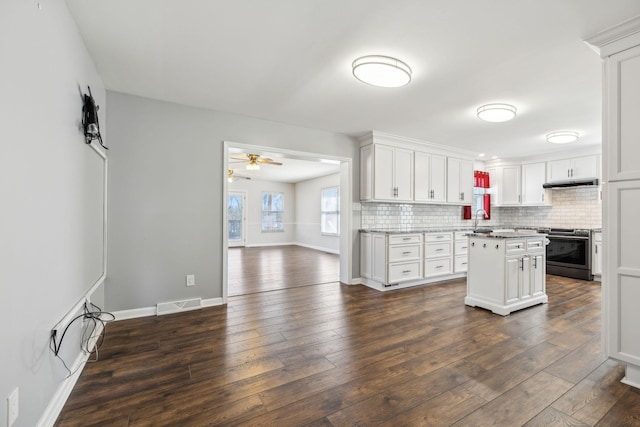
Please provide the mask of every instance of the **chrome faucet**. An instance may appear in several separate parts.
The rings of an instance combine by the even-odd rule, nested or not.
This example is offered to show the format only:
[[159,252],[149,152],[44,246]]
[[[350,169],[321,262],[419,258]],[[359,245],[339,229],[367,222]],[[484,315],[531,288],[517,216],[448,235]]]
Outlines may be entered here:
[[474,229],[474,232],[477,228],[478,222],[479,220],[478,215],[481,214],[482,214],[482,216],[483,220],[485,216],[488,215],[486,211],[483,209],[477,209],[475,213],[473,229]]

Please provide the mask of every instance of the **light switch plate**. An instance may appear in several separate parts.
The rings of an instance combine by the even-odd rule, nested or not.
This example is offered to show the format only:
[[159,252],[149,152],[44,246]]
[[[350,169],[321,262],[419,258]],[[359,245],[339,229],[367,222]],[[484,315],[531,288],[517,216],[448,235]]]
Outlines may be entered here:
[[186,276],[186,286],[195,286],[195,275],[191,274]]
[[15,388],[12,392],[7,398],[7,426],[11,427],[18,417],[19,413],[19,389]]

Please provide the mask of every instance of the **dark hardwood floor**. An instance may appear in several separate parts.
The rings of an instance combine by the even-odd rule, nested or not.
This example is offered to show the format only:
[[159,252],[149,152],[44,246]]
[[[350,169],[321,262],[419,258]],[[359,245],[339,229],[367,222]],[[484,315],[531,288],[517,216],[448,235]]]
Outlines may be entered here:
[[299,246],[288,245],[286,246],[260,247],[232,247],[228,249],[228,295],[244,295],[253,293],[339,281],[340,260],[338,255]]
[[593,426],[640,426],[640,391],[620,383],[624,367],[613,361],[606,361],[601,352],[600,321],[600,283],[547,276],[549,304],[532,307],[504,317],[464,305],[465,280],[381,293],[359,285],[347,286],[335,282],[231,297],[227,305],[166,316],[135,319],[108,324],[99,362],[87,365],[61,414],[56,426],[443,426]]

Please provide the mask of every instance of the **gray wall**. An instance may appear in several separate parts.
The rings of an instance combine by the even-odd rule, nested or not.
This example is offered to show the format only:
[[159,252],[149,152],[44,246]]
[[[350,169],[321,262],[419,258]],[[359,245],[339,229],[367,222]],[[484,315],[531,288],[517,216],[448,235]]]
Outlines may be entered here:
[[[108,309],[113,311],[153,306],[159,302],[196,297],[209,298],[222,297],[222,193],[226,172],[223,168],[223,141],[352,158],[353,200],[359,199],[358,165],[359,149],[356,141],[344,135],[281,124],[233,114],[212,111],[152,100],[114,92],[107,92],[110,155],[108,256],[109,266],[105,298]],[[186,274],[195,274],[197,286],[188,288],[184,286]],[[356,278],[359,253],[354,250],[353,257]]]
[[[101,214],[101,163],[91,148],[85,145],[80,126],[82,103],[80,92],[90,85],[101,110],[101,118],[104,125],[105,95],[103,85],[86,50],[64,1],[41,2],[43,7],[39,10],[35,1],[6,0],[0,3],[0,95],[0,193],[1,197],[0,222],[0,325],[2,349],[0,353],[0,425],[5,425],[7,419],[5,398],[15,387],[19,387],[19,417],[15,426],[34,427],[67,373],[49,349],[50,330],[84,295],[102,273],[102,219],[94,217]],[[75,332],[65,339],[63,353],[70,366],[79,354],[79,338]],[[101,288],[92,298],[99,303],[102,299]]]
[[[335,253],[339,253],[340,247],[339,236],[322,235],[320,231],[321,223],[321,190],[324,188],[340,186],[340,174],[333,174],[318,178],[300,182],[295,185],[296,201],[296,237],[299,244],[327,250]],[[359,228],[359,224],[355,224],[355,228]]]
[[[277,181],[247,180],[240,179],[228,185],[228,191],[245,191],[247,196],[246,217],[246,246],[255,246],[285,244],[294,244],[296,241],[296,198],[295,185],[291,183],[275,182]],[[262,192],[268,192],[283,193],[284,201],[284,232],[262,232]]]

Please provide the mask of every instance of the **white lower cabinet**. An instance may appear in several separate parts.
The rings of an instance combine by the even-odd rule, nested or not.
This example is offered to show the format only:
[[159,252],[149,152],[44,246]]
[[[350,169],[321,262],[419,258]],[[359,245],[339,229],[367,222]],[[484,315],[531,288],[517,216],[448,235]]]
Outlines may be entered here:
[[397,233],[375,232],[364,232],[360,232],[360,272],[364,284],[378,290],[388,290],[434,282],[459,277],[464,277],[467,265],[468,231],[462,232]]
[[422,255],[423,239],[421,233],[411,234],[364,233],[360,234],[361,252],[361,277],[370,279],[385,288],[395,286],[402,283],[422,279]]
[[468,259],[468,235],[469,231],[458,231],[454,233],[454,273],[463,273],[467,271]]
[[428,278],[436,276],[447,275],[452,273],[452,261],[453,251],[452,232],[439,232],[437,233],[425,233],[424,237],[425,243],[425,255],[424,264],[425,266],[424,277]]
[[594,232],[592,242],[592,275],[602,276],[602,261],[603,257],[602,250],[603,252],[602,236],[602,232]]
[[534,305],[548,302],[545,287],[546,262],[545,247],[546,236],[503,238],[472,236],[469,239],[470,244],[468,257],[469,261],[467,276],[467,294],[464,304],[486,308],[497,314],[507,315],[514,311]]

